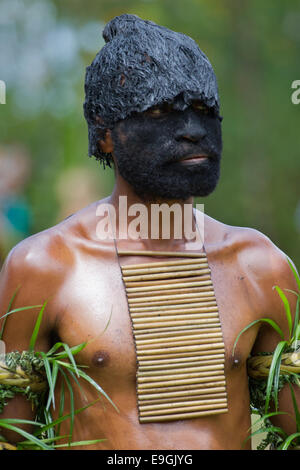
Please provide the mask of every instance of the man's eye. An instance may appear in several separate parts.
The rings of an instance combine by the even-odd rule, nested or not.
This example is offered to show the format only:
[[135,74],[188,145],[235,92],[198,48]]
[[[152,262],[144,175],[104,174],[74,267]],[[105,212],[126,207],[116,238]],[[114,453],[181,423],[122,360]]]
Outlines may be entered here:
[[167,104],[169,103],[164,103],[164,104],[156,106],[152,106],[154,107],[148,109],[147,114],[152,115],[150,116],[158,117],[163,115],[171,111],[171,109],[170,105]]
[[209,108],[205,105],[200,103],[198,104],[194,104],[193,107],[195,110],[200,111],[205,114],[208,114],[209,112]]
[[163,111],[161,108],[157,107],[156,108],[152,108],[150,111],[152,114],[157,115],[161,114]]

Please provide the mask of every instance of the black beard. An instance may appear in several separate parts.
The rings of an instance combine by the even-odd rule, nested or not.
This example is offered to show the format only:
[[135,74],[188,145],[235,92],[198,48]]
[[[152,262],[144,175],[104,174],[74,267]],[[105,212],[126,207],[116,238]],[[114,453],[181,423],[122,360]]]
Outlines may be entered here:
[[172,162],[167,161],[157,154],[149,156],[143,155],[130,154],[125,151],[121,142],[116,132],[113,132],[114,148],[114,153],[120,175],[131,185],[136,195],[145,201],[161,199],[172,199],[184,201],[192,196],[204,197],[213,192],[217,185],[220,174],[220,165],[221,155],[215,155],[211,156],[199,163],[193,164],[182,164],[177,160]]

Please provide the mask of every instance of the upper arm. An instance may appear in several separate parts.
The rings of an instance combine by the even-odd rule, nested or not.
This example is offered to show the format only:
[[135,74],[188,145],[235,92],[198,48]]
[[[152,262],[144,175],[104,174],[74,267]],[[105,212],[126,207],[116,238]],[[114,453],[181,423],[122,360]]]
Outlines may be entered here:
[[[261,317],[269,318],[276,322],[282,331],[284,339],[270,326],[265,323],[262,323],[254,346],[252,350],[252,355],[262,352],[273,352],[280,341],[284,340],[291,341],[290,328],[284,303],[277,291],[274,287],[277,286],[282,290],[288,302],[288,307],[294,324],[296,308],[297,296],[292,291],[299,293],[299,289],[294,275],[291,268],[288,263],[287,256],[274,246],[270,247],[270,251],[269,255],[272,259],[272,270],[268,272],[268,265],[266,265],[266,274],[262,281],[262,287],[264,290],[264,297],[265,301],[264,310],[267,313]],[[296,430],[296,426],[294,416],[294,409],[290,389],[287,384],[279,394],[279,405],[278,410],[288,413],[290,415],[279,415],[271,419],[275,425],[280,426],[288,434],[293,434]],[[299,409],[300,409],[300,388],[295,385],[294,390]]]
[[[37,317],[42,304],[47,300],[47,293],[43,278],[36,268],[30,261],[30,249],[21,245],[14,248],[8,256],[0,273],[0,318],[1,316],[0,324],[2,328],[5,321],[3,336],[2,338],[5,343],[7,352],[14,350],[24,350],[28,349],[30,340]],[[50,320],[46,315],[41,325],[40,332],[37,342],[37,345],[42,348],[46,346],[46,339],[50,326]],[[12,298],[13,302],[9,310],[21,309],[27,307],[26,309],[15,312],[3,318],[9,308]]]
[[[4,340],[6,352],[17,350],[19,351],[28,350],[31,336],[42,304],[47,300],[48,292],[45,276],[40,271],[35,261],[36,259],[32,252],[33,247],[25,242],[15,247],[8,256],[4,264],[0,273],[0,317],[6,314],[8,310],[19,309],[25,307],[38,306],[15,312],[5,317],[0,319],[0,331],[4,324],[4,328],[2,340]],[[8,401],[0,418],[15,418],[31,420],[34,418],[34,412],[31,404],[25,397],[18,395]],[[52,326],[51,316],[46,305],[35,348],[35,350],[48,351],[50,344],[49,338]],[[20,436],[3,429],[0,426],[0,434],[4,436],[9,442],[14,442],[20,439]],[[21,426],[28,431],[31,431],[31,426]],[[10,303],[13,296],[15,297],[10,309],[9,308]]]

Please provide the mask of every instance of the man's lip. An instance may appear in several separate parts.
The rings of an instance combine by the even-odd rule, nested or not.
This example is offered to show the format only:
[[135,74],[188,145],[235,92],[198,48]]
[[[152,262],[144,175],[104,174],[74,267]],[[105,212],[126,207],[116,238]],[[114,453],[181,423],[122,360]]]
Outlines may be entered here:
[[191,155],[187,156],[180,160],[182,162],[196,162],[200,160],[208,158],[208,155],[204,154],[199,154],[195,155]]

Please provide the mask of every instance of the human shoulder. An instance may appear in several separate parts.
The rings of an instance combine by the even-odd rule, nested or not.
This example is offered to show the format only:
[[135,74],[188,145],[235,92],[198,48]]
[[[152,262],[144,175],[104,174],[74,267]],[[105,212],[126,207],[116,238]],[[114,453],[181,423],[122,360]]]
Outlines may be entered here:
[[0,285],[4,277],[15,284],[25,285],[35,282],[41,283],[44,279],[47,283],[50,278],[54,277],[58,278],[63,276],[67,271],[71,270],[74,263],[76,247],[80,239],[88,236],[84,221],[90,209],[84,208],[55,225],[31,236],[21,241],[11,250],[6,259],[0,275]]
[[[6,312],[12,298],[14,298],[13,306],[16,308],[33,305],[42,305],[46,300],[49,324],[54,322],[61,308],[60,295],[65,284],[74,270],[75,261],[83,239],[88,237],[88,230],[85,222],[90,210],[84,208],[56,225],[31,236],[17,244],[8,255],[0,273],[0,317]],[[13,323],[22,321],[33,326],[38,310],[26,311],[26,315],[13,315]]]
[[257,306],[257,313],[260,317],[267,316],[280,321],[285,319],[283,304],[274,286],[277,286],[284,291],[293,311],[296,298],[297,297],[287,290],[292,290],[297,291],[297,284],[292,270],[290,266],[292,262],[284,251],[279,248],[268,236],[256,229],[247,227],[231,226],[214,220],[210,222],[211,226],[218,234],[214,241],[219,258],[228,263],[228,267],[236,271],[247,286],[247,291],[256,296],[254,302]]
[[289,259],[286,253],[273,242],[268,236],[256,229],[245,227],[230,227],[229,232],[228,241],[233,247],[239,262],[256,281],[264,282],[268,282],[273,285],[287,281],[290,282],[293,276],[289,263]]
[[290,269],[287,260],[287,256],[268,236],[256,229],[248,227],[232,226],[219,221],[210,217],[206,216],[206,225],[210,233],[207,238],[209,246],[210,244],[213,250],[217,250],[225,257],[230,257],[235,259],[238,264],[245,267],[254,276],[259,278],[276,277],[285,273],[289,273]]
[[58,268],[57,263],[61,263],[63,259],[66,259],[66,255],[68,252],[68,245],[63,231],[59,225],[58,225],[28,237],[20,242],[11,250],[6,259],[3,270],[8,270],[16,276],[26,278],[29,272],[31,275],[35,273],[40,275],[45,272],[49,273]]

